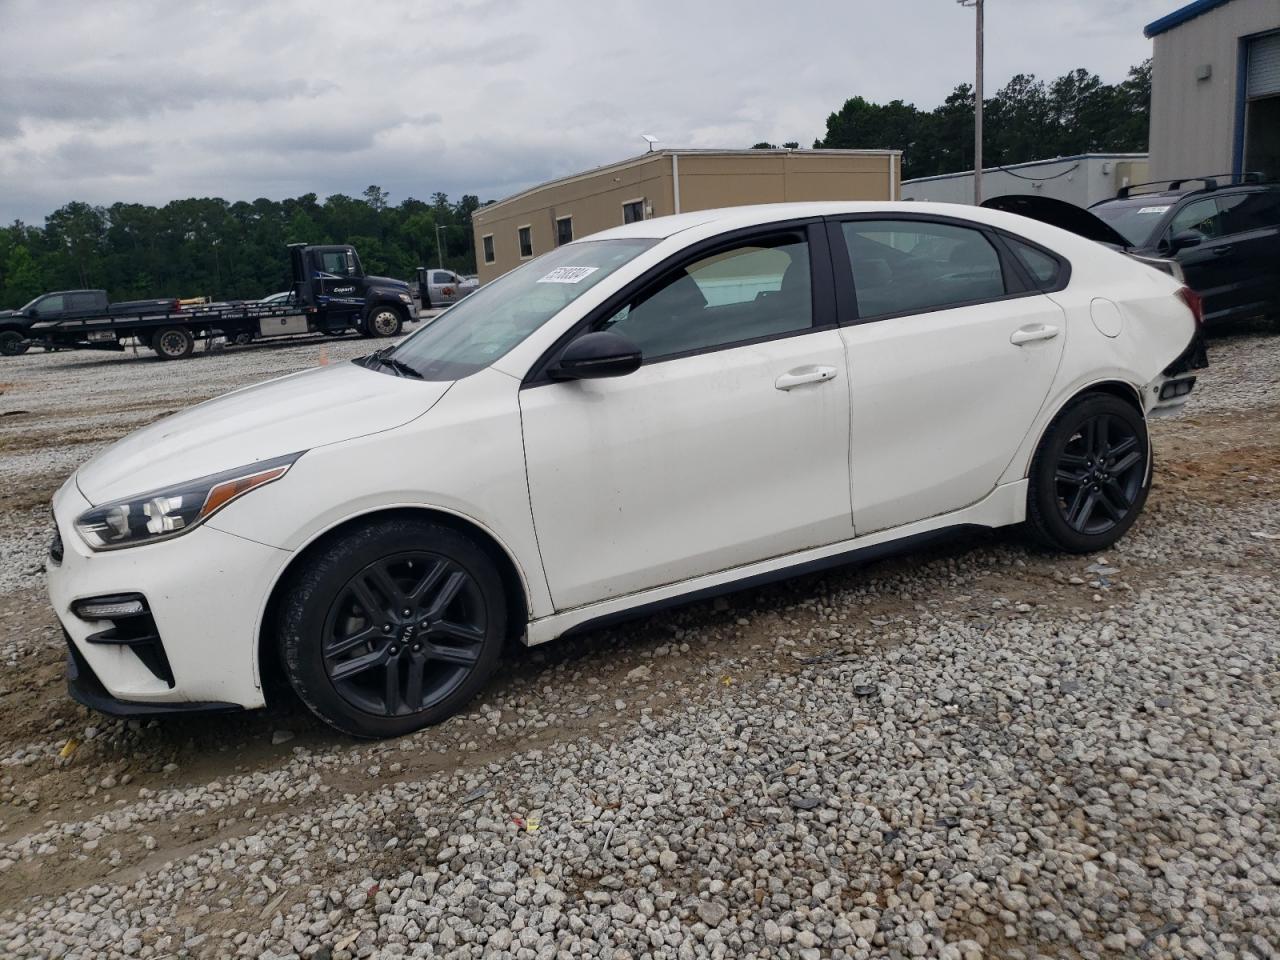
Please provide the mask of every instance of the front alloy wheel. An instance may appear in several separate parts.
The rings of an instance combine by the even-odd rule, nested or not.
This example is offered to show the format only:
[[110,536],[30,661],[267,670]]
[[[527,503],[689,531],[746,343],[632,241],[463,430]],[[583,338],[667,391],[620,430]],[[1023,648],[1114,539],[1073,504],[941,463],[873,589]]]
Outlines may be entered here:
[[370,522],[325,545],[294,574],[280,601],[277,628],[285,669],[294,690],[313,712],[342,731],[365,737],[397,736],[446,719],[466,704],[484,684],[495,665],[506,635],[506,610],[502,580],[486,549],[460,531],[426,519],[395,517]]
[[1027,511],[1028,526],[1046,545],[1078,554],[1109,548],[1129,529],[1142,509],[1150,487],[1150,450],[1145,420],[1134,406],[1111,394],[1087,394],[1068,405],[1051,423],[1036,453],[1029,476]]
[[436,706],[463,680],[478,661],[485,640],[487,613],[480,588],[472,575],[446,557],[420,549],[380,559],[359,571],[342,586],[327,615],[322,639],[325,670],[336,691],[350,705],[366,712],[390,717],[411,715]]

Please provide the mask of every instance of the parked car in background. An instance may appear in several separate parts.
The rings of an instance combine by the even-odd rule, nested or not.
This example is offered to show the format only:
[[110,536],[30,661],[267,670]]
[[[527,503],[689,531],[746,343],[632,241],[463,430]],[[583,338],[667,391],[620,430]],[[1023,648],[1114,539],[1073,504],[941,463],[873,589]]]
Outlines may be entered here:
[[259,300],[258,302],[266,304],[283,305],[288,305],[294,303],[296,299],[295,293],[291,290],[287,290],[267,295]]
[[18,309],[0,311],[0,355],[10,356],[25,353],[30,345],[29,336],[32,325],[41,322],[67,320],[97,316],[162,314],[178,309],[178,300],[171,298],[110,303],[105,290],[90,289],[62,291],[44,294]]
[[1202,297],[1206,324],[1262,316],[1280,316],[1280,183],[1221,183],[1213,177],[1167,182],[1161,190],[1134,192],[1152,183],[1123,188],[1117,197],[1097,203],[1086,210],[1051,198],[1014,196],[993,198],[982,205],[1032,217],[1088,236],[1139,257],[1165,258],[1177,263],[1186,283]]
[[423,309],[437,308],[451,305],[466,297],[478,288],[478,278],[462,276],[452,271],[435,268],[418,268],[418,281],[420,302]]
[[754,206],[642,220],[563,245],[499,278],[398,343],[354,362],[318,367],[209,401],[138,431],[84,464],[54,496],[55,537],[47,574],[50,599],[70,641],[71,692],[85,704],[118,713],[263,706],[262,664],[277,661],[302,701],[331,725],[359,736],[394,736],[451,716],[483,686],[508,638],[533,644],[650,609],[901,549],[958,528],[1020,525],[1057,550],[1091,554],[1115,544],[1140,514],[1152,479],[1146,419],[1184,404],[1195,382],[1199,321],[1196,296],[1169,277],[1091,241],[1018,216],[947,204],[838,202]]

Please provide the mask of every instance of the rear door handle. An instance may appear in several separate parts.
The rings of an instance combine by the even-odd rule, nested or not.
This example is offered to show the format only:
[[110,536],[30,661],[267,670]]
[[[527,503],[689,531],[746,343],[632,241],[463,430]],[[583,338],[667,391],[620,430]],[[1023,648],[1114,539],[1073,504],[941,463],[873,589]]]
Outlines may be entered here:
[[835,367],[818,365],[808,365],[793,369],[779,376],[775,381],[775,389],[786,391],[805,384],[820,383],[832,380],[838,375]]
[[1234,244],[1228,244],[1226,245],[1216,246],[1211,248],[1211,251],[1214,256],[1221,256],[1234,252]]
[[1059,327],[1046,324],[1037,324],[1022,327],[1014,331],[1010,337],[1010,342],[1015,345],[1022,345],[1036,341],[1053,339],[1059,334]]

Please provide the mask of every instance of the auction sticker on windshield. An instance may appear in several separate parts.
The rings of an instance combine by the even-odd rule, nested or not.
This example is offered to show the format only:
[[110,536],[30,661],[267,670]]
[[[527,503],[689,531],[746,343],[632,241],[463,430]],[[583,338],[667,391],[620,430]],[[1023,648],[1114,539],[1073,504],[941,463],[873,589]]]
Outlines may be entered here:
[[1169,205],[1165,205],[1163,206],[1147,206],[1143,207],[1138,210],[1138,214],[1161,214],[1165,212],[1169,209]]
[[559,283],[576,284],[600,268],[593,266],[563,266],[555,269],[537,281],[539,283]]

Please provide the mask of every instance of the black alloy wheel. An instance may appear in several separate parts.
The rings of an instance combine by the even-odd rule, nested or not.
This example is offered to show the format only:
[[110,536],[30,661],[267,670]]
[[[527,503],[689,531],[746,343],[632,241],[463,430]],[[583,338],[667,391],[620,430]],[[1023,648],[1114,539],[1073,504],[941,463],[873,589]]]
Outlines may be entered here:
[[1098,413],[1085,420],[1069,439],[1059,458],[1055,478],[1058,507],[1068,526],[1080,534],[1093,535],[1107,532],[1126,519],[1143,484],[1146,462],[1144,444],[1130,426],[1110,414]]
[[369,713],[391,717],[412,715],[439,705],[478,663],[487,633],[485,601],[475,578],[446,557],[426,551],[411,551],[375,561],[350,578],[330,606],[322,637],[325,671],[339,695],[353,707]]
[[1079,553],[1101,550],[1114,544],[1135,521],[1148,496],[1150,476],[1150,451],[1145,419],[1133,405],[1111,394],[1088,394],[1068,404],[1048,428],[1032,463],[1028,494],[1028,524],[1040,540],[1056,548]]
[[482,688],[500,656],[508,625],[503,580],[488,550],[461,530],[425,518],[393,516],[366,522],[315,548],[285,585],[277,603],[277,635],[285,671],[297,696],[319,717],[344,732],[363,737],[399,736],[447,718],[457,712]]

